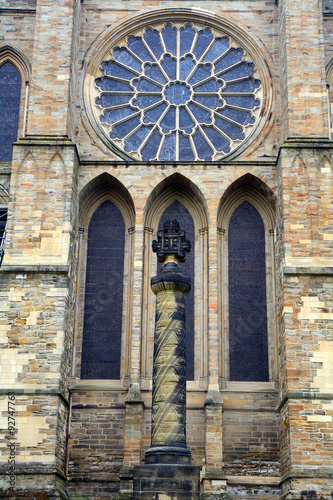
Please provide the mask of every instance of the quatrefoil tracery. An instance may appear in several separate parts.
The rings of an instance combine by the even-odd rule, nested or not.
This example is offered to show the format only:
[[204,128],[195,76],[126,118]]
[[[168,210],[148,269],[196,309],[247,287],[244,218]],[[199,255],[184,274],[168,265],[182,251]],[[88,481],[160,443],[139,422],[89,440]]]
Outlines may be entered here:
[[189,23],[176,26],[166,22],[160,29],[153,27],[146,28],[142,35],[130,35],[110,51],[110,58],[101,63],[101,76],[95,79],[95,87],[97,96],[95,100],[101,124],[111,140],[127,153],[140,160],[182,160],[187,161],[220,159],[238,147],[249,135],[255,127],[261,108],[261,81],[254,77],[255,65],[246,59],[246,52],[230,36],[209,28],[195,28]]

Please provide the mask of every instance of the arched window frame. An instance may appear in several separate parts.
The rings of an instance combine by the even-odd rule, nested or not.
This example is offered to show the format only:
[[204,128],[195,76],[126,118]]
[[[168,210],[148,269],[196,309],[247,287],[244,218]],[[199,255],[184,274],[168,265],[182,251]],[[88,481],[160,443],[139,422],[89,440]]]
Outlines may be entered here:
[[[249,186],[243,186],[233,193],[219,206],[217,235],[218,243],[218,264],[219,286],[219,328],[220,352],[219,375],[222,387],[234,389],[274,387],[277,383],[278,375],[276,324],[275,266],[274,245],[274,235],[275,219],[273,209],[262,194]],[[228,235],[230,219],[237,208],[246,201],[257,210],[261,217],[264,225],[265,235],[266,294],[267,314],[267,326],[269,382],[262,382],[230,381],[229,344],[229,283],[228,270],[229,262]]]
[[11,62],[19,72],[21,77],[21,89],[19,113],[19,118],[17,134],[17,139],[20,137],[25,136],[26,127],[27,111],[29,95],[29,86],[31,78],[31,67],[29,62],[25,55],[12,46],[6,45],[0,49],[0,68],[7,62]]
[[329,136],[330,140],[332,140],[333,132],[333,60],[332,58],[328,64],[327,64],[326,69],[326,73],[327,95],[328,113],[329,127]]
[[152,241],[156,239],[159,221],[165,210],[176,201],[182,204],[188,211],[193,219],[195,235],[195,261],[194,317],[194,381],[187,381],[187,389],[207,388],[208,384],[208,295],[208,222],[207,211],[203,196],[195,185],[191,186],[199,192],[192,191],[188,180],[175,173],[172,179],[167,180],[167,186],[162,187],[164,181],[154,189],[160,192],[146,210],[144,234],[144,247],[143,274],[144,278],[143,289],[142,324],[141,357],[141,387],[150,388],[152,383],[152,371],[154,336],[155,310],[155,297],[150,288],[150,278],[157,273],[157,258],[152,252]]
[[[75,387],[82,385],[86,387],[106,386],[111,388],[120,389],[128,386],[130,382],[131,366],[131,351],[133,272],[134,237],[135,229],[135,214],[133,201],[126,189],[117,179],[113,179],[109,174],[103,174],[88,185],[81,192],[82,201],[80,205],[78,241],[78,265],[76,303],[75,307],[74,344],[72,375],[75,379]],[[120,211],[124,219],[125,229],[124,262],[122,316],[120,374],[120,379],[105,380],[93,379],[81,379],[81,362],[83,335],[84,313],[88,242],[88,234],[89,224],[96,209],[107,200],[112,201]]]

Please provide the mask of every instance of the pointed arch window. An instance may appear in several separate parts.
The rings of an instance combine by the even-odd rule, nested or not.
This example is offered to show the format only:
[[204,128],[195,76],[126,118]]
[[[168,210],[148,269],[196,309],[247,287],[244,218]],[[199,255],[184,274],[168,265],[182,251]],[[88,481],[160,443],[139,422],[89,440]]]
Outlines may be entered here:
[[19,70],[8,60],[0,66],[0,114],[1,118],[0,125],[0,161],[11,161],[12,157],[12,144],[17,140],[19,120],[20,103],[21,95],[21,76]]
[[[193,220],[191,215],[184,205],[182,205],[179,201],[175,201],[165,210],[160,219],[158,229],[163,230],[163,224],[169,219],[175,219],[179,222],[181,229],[186,231],[186,238],[191,241],[191,251],[187,256],[185,262],[181,264],[181,269],[184,274],[191,278],[191,290],[186,298],[185,305],[186,329],[186,360],[187,380],[194,380],[194,298],[195,294],[194,289],[194,273],[195,251],[195,232]],[[162,265],[158,263],[158,273],[161,269]]]
[[[218,245],[220,274],[219,311],[221,362],[219,368],[221,379],[228,385],[237,389],[239,383],[275,383],[278,375],[277,370],[276,313],[274,275],[274,227],[275,223],[274,212],[275,197],[269,188],[251,175],[245,175],[227,189],[221,201],[218,216]],[[253,183],[257,189],[252,188]]]
[[81,379],[120,379],[120,366],[123,292],[124,263],[125,226],[123,217],[118,207],[111,200],[106,200],[96,209],[90,220],[88,231],[88,240],[85,297],[81,374]]

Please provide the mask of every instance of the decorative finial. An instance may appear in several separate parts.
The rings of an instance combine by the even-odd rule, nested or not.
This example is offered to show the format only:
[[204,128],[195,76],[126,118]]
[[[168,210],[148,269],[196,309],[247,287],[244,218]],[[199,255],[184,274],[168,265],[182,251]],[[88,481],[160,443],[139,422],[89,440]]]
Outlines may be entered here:
[[152,244],[153,252],[156,252],[157,258],[159,262],[165,262],[167,255],[174,255],[180,262],[184,262],[186,259],[186,252],[190,252],[191,246],[190,241],[185,239],[186,235],[185,231],[180,230],[180,225],[176,219],[168,219],[163,226],[163,231],[161,230],[157,232],[158,241],[154,240]]

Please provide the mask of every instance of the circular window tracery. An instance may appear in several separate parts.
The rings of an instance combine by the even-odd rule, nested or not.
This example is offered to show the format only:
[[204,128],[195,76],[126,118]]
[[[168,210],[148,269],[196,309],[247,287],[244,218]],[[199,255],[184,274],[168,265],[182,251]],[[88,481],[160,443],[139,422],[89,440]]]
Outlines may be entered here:
[[218,160],[228,155],[241,145],[255,129],[262,109],[262,86],[255,66],[244,47],[231,36],[216,28],[200,26],[196,23],[166,22],[147,27],[118,41],[103,58],[98,77],[94,79],[95,99],[94,103],[100,125],[109,139],[128,155],[143,161],[157,160],[174,161]]

